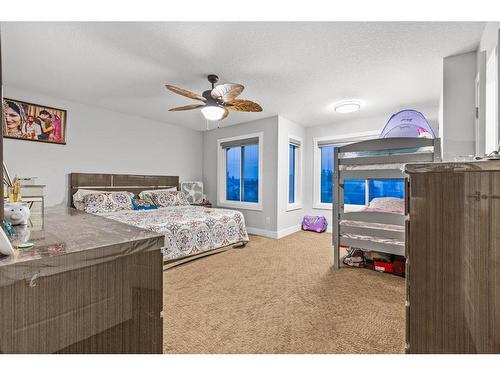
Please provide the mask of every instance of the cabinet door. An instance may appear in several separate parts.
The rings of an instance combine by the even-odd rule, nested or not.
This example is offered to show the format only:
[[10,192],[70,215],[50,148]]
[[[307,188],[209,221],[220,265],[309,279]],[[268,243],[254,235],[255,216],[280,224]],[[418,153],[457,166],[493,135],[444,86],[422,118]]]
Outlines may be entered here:
[[462,267],[463,275],[464,311],[466,328],[471,334],[470,352],[484,352],[489,345],[487,318],[489,314],[488,307],[489,293],[488,289],[489,269],[490,225],[489,220],[490,212],[488,196],[490,192],[491,173],[486,172],[466,173],[465,184],[465,202],[464,219],[466,223],[464,230],[464,250]]
[[478,172],[467,174],[466,184],[467,196],[465,208],[465,212],[467,223],[465,234],[465,252],[463,262],[465,313],[467,328],[471,335],[471,351],[482,353],[500,353],[500,347],[500,289],[500,276],[498,275],[500,256],[500,172]]
[[468,333],[464,331],[464,320],[462,291],[462,255],[463,247],[465,191],[464,186],[464,173],[421,173],[410,176],[410,226],[408,242],[409,271],[407,274],[409,286],[408,292],[409,310],[409,353],[462,353],[468,351]]
[[500,172],[464,171],[465,172],[425,173],[411,176],[410,219],[410,229],[408,238],[409,270],[408,274],[409,326],[408,339],[410,353],[500,353]]

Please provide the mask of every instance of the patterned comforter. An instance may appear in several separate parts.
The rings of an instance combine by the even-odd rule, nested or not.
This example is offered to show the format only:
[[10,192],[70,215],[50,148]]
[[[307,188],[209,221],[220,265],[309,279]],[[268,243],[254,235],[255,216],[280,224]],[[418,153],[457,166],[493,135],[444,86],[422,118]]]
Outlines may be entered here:
[[248,241],[248,236],[243,216],[240,212],[232,210],[208,208],[197,206],[173,206],[160,208],[153,210],[125,210],[108,213],[101,213],[97,215],[115,220],[130,225],[164,234],[165,238],[165,247],[164,256],[166,260],[171,260],[200,253],[244,241]]

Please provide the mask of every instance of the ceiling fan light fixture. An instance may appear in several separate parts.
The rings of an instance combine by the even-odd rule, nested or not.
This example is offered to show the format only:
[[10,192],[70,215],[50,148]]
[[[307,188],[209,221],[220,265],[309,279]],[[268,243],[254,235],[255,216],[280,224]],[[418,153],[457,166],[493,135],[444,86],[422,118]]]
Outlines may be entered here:
[[358,101],[353,100],[349,100],[347,101],[343,101],[335,104],[334,107],[335,112],[340,113],[350,113],[358,111],[361,107],[361,103]]
[[219,106],[215,105],[207,105],[201,109],[201,111],[206,120],[211,121],[217,121],[221,120],[224,115],[225,112],[223,108]]

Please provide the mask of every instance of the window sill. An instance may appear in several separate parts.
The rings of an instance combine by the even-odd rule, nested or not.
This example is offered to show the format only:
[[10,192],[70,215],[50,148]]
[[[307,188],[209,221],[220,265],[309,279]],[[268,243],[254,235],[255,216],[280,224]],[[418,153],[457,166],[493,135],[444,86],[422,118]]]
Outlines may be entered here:
[[238,202],[235,201],[219,201],[217,204],[218,207],[225,208],[234,208],[247,210],[262,211],[263,207],[261,203]]
[[316,203],[314,204],[313,205],[313,209],[329,210],[330,212],[333,208],[333,206],[332,204],[324,203]]
[[288,204],[286,210],[286,212],[298,210],[301,210],[303,208],[301,203],[298,203],[294,204]]

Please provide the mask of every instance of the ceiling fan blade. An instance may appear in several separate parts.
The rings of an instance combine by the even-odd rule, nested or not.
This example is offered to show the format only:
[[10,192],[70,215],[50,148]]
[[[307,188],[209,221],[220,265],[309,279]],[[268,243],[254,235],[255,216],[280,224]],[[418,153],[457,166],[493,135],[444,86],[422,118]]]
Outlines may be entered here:
[[212,98],[216,100],[222,99],[224,101],[230,99],[236,98],[244,90],[244,86],[240,84],[234,83],[227,83],[225,84],[217,85],[211,92]]
[[224,109],[224,114],[221,119],[222,120],[226,118],[229,114],[229,112],[226,108],[222,108]]
[[254,112],[260,112],[262,111],[262,107],[258,104],[249,100],[237,99],[230,99],[225,102],[227,110],[233,111]]
[[169,109],[169,111],[182,111],[195,109],[200,108],[206,106],[203,104],[189,104],[191,105],[180,106],[182,107],[177,107]]
[[189,98],[206,102],[205,98],[199,95],[184,89],[171,85],[166,85],[166,88],[175,93]]

